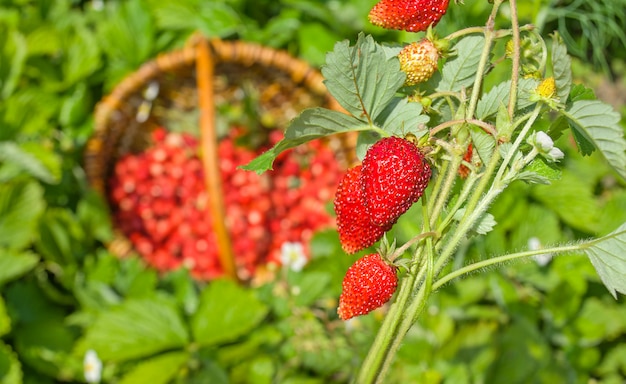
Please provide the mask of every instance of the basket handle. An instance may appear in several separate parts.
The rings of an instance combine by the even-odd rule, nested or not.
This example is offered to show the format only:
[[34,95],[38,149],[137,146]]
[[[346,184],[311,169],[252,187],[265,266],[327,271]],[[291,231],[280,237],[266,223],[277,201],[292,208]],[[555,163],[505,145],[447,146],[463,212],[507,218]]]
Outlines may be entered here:
[[213,80],[214,76],[214,60],[208,42],[205,38],[197,38],[196,43],[196,74],[198,93],[198,100],[200,112],[200,131],[201,155],[204,170],[206,187],[209,194],[209,206],[214,232],[216,236],[219,259],[226,276],[238,281],[230,238],[224,220],[226,215],[223,194],[217,144],[218,140],[215,128],[215,112]]

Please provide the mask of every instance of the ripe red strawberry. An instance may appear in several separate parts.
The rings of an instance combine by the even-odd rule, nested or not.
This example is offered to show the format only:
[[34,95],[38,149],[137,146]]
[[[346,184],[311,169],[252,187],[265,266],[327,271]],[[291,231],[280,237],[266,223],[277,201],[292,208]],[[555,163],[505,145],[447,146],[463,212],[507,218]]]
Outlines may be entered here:
[[334,202],[334,206],[337,217],[337,226],[342,247],[347,253],[353,253],[368,247],[372,245],[381,238],[386,231],[390,229],[392,224],[382,226],[378,226],[371,223],[366,213],[364,191],[361,175],[362,166],[358,165],[348,170],[348,171],[343,177],[338,186]]
[[431,40],[425,38],[420,41],[413,43],[404,47],[398,55],[402,71],[407,75],[405,82],[406,85],[411,86],[426,81],[432,77],[438,67],[438,61],[440,56],[440,52]]
[[369,14],[369,19],[372,24],[388,29],[394,29],[415,32],[426,31],[430,25],[436,25],[447,10],[449,4],[449,0],[382,0],[373,7]]
[[388,137],[382,139],[373,145],[367,152],[362,164],[362,175],[364,190],[365,204],[370,221],[374,224],[385,227],[393,225],[401,215],[409,209],[422,195],[428,184],[431,174],[431,170],[423,155],[415,144],[405,139],[397,137]]
[[378,254],[369,254],[358,260],[349,268],[344,278],[342,285],[342,292],[340,296],[338,311],[339,317],[343,320],[347,320],[353,317],[366,314],[386,303],[391,298],[397,287],[397,279],[396,268],[388,263]]

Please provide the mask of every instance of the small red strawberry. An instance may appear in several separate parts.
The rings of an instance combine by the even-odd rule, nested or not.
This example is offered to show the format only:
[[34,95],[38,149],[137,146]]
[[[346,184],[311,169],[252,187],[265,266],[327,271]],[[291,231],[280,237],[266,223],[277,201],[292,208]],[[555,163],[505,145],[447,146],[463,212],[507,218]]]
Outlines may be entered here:
[[337,217],[337,225],[341,244],[343,249],[348,253],[353,253],[368,247],[372,245],[381,238],[386,231],[390,229],[392,224],[384,226],[378,226],[371,223],[366,213],[364,191],[361,175],[362,166],[358,165],[348,170],[348,171],[343,177],[338,186],[334,202],[334,206]]
[[431,174],[431,170],[423,155],[415,144],[405,139],[397,137],[388,137],[380,140],[368,150],[362,164],[362,175],[364,190],[365,204],[370,221],[374,224],[385,227],[389,227],[421,197],[428,184]]
[[372,9],[369,14],[369,19],[372,24],[388,29],[404,30],[410,32],[415,32],[426,31],[431,24],[435,26],[446,12],[449,4],[449,0],[381,0]]
[[378,254],[369,254],[358,260],[349,268],[344,278],[342,285],[342,292],[340,296],[338,311],[339,318],[343,320],[347,320],[353,317],[366,314],[381,306],[390,300],[397,287],[397,279],[396,268],[388,263]]

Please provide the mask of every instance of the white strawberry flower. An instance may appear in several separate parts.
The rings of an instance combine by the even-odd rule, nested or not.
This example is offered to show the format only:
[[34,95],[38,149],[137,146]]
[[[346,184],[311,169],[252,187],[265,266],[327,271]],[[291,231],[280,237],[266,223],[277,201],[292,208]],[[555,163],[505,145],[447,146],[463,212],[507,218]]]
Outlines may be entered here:
[[536,151],[545,157],[549,161],[556,162],[564,158],[564,154],[559,148],[555,147],[552,138],[543,131],[538,131],[529,137],[528,140],[529,144],[533,145]]
[[280,261],[284,267],[287,267],[296,272],[301,271],[308,261],[306,256],[304,250],[302,243],[298,242],[284,242],[281,247]]
[[102,362],[97,355],[96,351],[89,349],[84,356],[83,365],[85,380],[89,383],[99,383],[101,379],[102,366]]
[[558,161],[564,158],[564,154],[559,148],[555,147],[553,147],[549,152],[547,156],[547,157],[553,161]]
[[535,144],[539,151],[543,153],[546,153],[553,149],[554,145],[553,140],[546,133],[542,131],[538,131],[535,135]]

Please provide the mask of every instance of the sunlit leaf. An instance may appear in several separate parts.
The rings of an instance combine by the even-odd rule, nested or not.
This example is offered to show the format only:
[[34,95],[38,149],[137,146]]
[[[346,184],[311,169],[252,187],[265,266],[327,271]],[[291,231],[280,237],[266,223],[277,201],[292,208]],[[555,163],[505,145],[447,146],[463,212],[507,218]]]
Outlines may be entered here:
[[344,132],[351,130],[370,129],[369,127],[353,117],[340,112],[323,108],[312,108],[305,110],[291,122],[285,133],[285,137],[273,147],[242,167],[242,169],[254,171],[261,173],[271,169],[274,160],[281,152],[309,141],[333,134]]
[[12,183],[0,184],[0,246],[4,246],[12,249],[20,249],[26,246],[37,237],[36,227],[38,220],[43,211],[45,206],[45,202],[43,198],[43,190],[40,185],[33,182],[31,183]]
[[19,277],[26,273],[36,266],[39,260],[39,256],[31,252],[26,251],[18,252],[13,251],[0,247],[0,287],[7,282]]
[[170,382],[182,368],[190,358],[187,352],[172,352],[157,356],[153,358],[142,361],[123,377],[118,383],[123,384],[148,383],[153,384],[166,384]]
[[423,136],[427,131],[425,125],[429,120],[429,115],[422,114],[423,108],[421,104],[417,102],[408,102],[406,98],[397,98],[392,101],[377,119],[377,123],[386,131],[397,136],[402,137],[409,133],[413,134],[417,137]]
[[22,384],[22,380],[23,376],[21,364],[16,353],[11,348],[11,347],[3,342],[0,342],[0,384]]
[[51,172],[37,157],[37,156],[26,151],[14,142],[0,142],[0,162],[6,162],[11,164],[30,175],[46,183],[57,183],[60,178],[60,168],[55,169]]
[[234,340],[244,335],[260,323],[267,313],[268,308],[255,297],[253,291],[247,290],[228,280],[215,280],[202,292],[198,309],[191,320],[191,328],[195,341],[202,345],[213,345]]
[[400,69],[399,60],[395,57],[387,58],[381,46],[376,43],[372,37],[360,34],[355,45],[350,47],[348,41],[339,42],[335,44],[334,50],[327,55],[326,64],[322,70],[328,90],[337,101],[351,114],[365,123],[375,120],[395,95],[399,87],[403,85],[406,76]]
[[[613,169],[626,181],[626,141],[624,138],[623,129],[620,125],[620,115],[609,105],[597,100],[580,100],[573,103],[568,107],[564,113],[576,134],[590,143],[601,152]],[[587,155],[592,152],[587,148],[581,148],[583,155]]]
[[477,71],[485,40],[482,35],[470,35],[458,40],[454,46],[456,52],[454,56],[445,63],[441,71],[442,78],[437,87],[438,91],[459,91],[464,87],[468,87],[472,85]]
[[582,249],[589,258],[607,289],[617,300],[617,293],[626,294],[626,223],[624,223],[612,233],[591,242]]
[[560,103],[566,103],[569,95],[572,84],[571,59],[567,52],[567,47],[563,42],[559,35],[555,32],[553,36],[552,53],[551,60],[552,58],[552,62],[553,78],[554,76],[557,91],[557,95]]
[[87,329],[85,336],[80,342],[77,351],[81,356],[88,349],[96,350],[101,359],[107,361],[122,361],[149,356],[156,353],[176,348],[181,348],[187,344],[188,336],[186,328],[177,308],[172,301],[161,297],[154,297],[146,299],[130,299],[119,306],[102,312],[93,325]]

